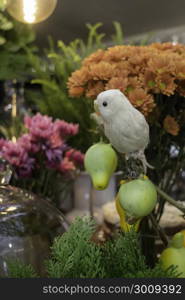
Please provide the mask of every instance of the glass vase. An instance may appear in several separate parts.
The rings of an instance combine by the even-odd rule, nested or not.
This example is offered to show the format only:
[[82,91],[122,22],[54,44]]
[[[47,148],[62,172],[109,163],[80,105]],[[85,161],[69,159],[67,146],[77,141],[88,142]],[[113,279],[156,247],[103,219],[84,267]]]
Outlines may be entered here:
[[8,276],[8,260],[19,259],[26,264],[32,264],[35,269],[40,276],[44,276],[44,262],[50,253],[50,249],[53,240],[57,235],[62,234],[67,230],[68,225],[60,211],[55,208],[50,202],[22,189],[8,185],[2,186],[1,184],[0,189],[0,276],[4,277]]

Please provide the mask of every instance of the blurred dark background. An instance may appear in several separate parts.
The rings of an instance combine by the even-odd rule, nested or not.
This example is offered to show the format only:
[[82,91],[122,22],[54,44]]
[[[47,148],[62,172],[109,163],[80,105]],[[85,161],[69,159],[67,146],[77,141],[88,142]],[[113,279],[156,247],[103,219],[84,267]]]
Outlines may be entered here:
[[[46,45],[47,37],[49,34],[56,40],[60,39],[67,43],[77,37],[86,38],[87,30],[84,24],[89,23],[93,24],[97,22],[101,22],[105,25],[101,29],[108,35],[114,32],[112,24],[113,21],[117,21],[121,23],[126,37],[140,34],[148,32],[152,32],[185,25],[185,0],[175,0],[177,1],[169,0],[58,0],[58,4],[54,14],[49,19],[42,23],[34,25],[38,34],[38,43],[41,45]],[[185,33],[185,28],[181,28]]]

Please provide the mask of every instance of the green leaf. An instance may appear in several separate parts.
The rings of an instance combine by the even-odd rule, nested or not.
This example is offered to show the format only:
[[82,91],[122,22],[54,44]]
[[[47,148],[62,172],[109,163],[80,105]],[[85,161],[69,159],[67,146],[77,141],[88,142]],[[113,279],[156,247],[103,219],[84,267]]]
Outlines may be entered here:
[[120,23],[115,21],[113,23],[115,31],[115,33],[116,34],[112,35],[112,39],[114,43],[114,44],[119,45],[123,45],[124,43],[124,37],[122,28]]
[[2,36],[0,36],[0,46],[6,43],[6,39]]
[[54,91],[57,92],[59,91],[59,88],[54,81],[50,81],[42,79],[35,79],[30,82],[33,84],[39,84],[45,86]]

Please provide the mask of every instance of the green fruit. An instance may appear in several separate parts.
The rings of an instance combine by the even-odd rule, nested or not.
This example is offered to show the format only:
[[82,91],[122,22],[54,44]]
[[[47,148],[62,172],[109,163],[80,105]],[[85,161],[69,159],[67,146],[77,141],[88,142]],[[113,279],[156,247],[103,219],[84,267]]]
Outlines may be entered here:
[[117,167],[117,157],[116,153],[113,149],[110,144],[101,143],[97,143],[90,147],[87,151],[85,155],[85,159],[84,162],[86,171],[88,172],[91,177],[93,184],[94,188],[98,190],[102,190],[106,188],[108,185],[111,177]]
[[179,277],[184,278],[185,278],[185,249],[183,245],[183,241],[184,237],[182,233],[181,232],[174,235],[174,236],[170,245],[170,246],[163,251],[160,257],[160,261],[163,268],[163,269],[167,269],[172,265],[177,266],[177,272],[180,274]]
[[151,213],[155,206],[157,201],[157,192],[155,187],[151,181],[148,178],[145,177],[137,179],[125,183],[121,185],[119,192],[119,200],[120,204],[125,211],[127,215],[127,216],[132,217],[137,219],[146,216]]

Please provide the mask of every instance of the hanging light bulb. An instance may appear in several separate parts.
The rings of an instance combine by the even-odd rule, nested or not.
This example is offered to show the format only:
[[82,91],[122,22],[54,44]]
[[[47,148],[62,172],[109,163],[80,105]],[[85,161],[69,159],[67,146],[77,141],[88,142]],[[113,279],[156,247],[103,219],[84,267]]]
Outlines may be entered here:
[[53,12],[56,7],[57,3],[57,0],[7,0],[7,10],[10,15],[20,22],[32,24],[41,22],[48,18]]

